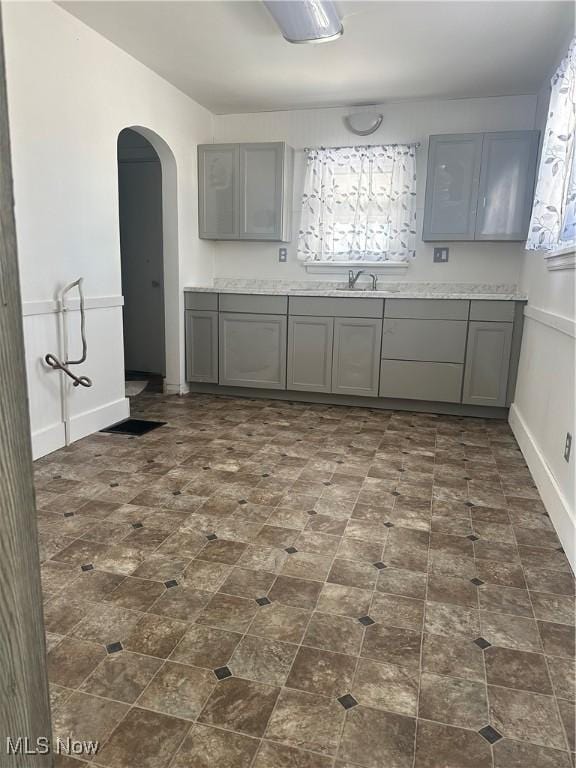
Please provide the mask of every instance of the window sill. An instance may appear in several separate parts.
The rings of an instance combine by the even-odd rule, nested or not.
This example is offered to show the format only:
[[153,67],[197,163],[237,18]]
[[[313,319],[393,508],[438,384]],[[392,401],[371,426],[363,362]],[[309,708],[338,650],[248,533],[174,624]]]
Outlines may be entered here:
[[548,270],[552,271],[569,270],[576,269],[576,250],[573,245],[543,254],[544,256]]
[[409,262],[369,262],[352,261],[348,262],[300,262],[301,266],[310,274],[320,274],[328,272],[336,272],[346,273],[351,269],[370,271],[375,273],[404,272],[409,268]]

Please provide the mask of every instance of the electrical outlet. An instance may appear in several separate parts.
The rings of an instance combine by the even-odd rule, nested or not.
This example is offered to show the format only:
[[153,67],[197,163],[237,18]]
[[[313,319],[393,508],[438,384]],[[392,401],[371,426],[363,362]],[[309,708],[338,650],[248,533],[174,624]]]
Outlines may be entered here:
[[279,262],[286,262],[288,253],[287,248],[283,247],[280,247],[278,253],[278,258]]
[[433,263],[444,263],[448,262],[449,258],[449,247],[434,247],[433,256]]
[[566,434],[566,438],[564,452],[564,458],[566,462],[569,462],[571,453],[572,440],[572,436],[569,432]]

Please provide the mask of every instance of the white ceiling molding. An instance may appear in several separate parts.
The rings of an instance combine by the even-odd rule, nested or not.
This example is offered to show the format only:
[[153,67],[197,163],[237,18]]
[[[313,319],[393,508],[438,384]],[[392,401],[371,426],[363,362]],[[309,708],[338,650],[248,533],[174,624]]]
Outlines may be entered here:
[[572,270],[576,269],[576,250],[571,246],[566,248],[560,249],[549,253],[543,254],[549,271]]

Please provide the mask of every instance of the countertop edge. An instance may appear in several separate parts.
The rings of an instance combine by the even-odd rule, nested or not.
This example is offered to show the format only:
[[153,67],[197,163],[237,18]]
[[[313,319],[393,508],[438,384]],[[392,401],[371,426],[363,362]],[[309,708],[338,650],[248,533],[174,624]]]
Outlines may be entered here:
[[370,298],[428,299],[443,299],[516,301],[523,302],[527,301],[527,295],[518,293],[493,293],[422,291],[356,291],[312,289],[274,289],[224,288],[209,286],[184,286],[184,292],[202,292],[224,294],[253,295],[267,295],[311,297]]

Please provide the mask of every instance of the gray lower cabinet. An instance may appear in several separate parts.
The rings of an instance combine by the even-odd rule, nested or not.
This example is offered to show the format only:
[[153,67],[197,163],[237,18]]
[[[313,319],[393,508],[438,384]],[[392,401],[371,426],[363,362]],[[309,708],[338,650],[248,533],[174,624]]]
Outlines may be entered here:
[[382,319],[335,318],[332,369],[332,392],[338,394],[377,397],[378,389],[382,327]]
[[207,311],[185,310],[186,375],[187,381],[195,382],[218,383],[218,311]]
[[431,402],[444,402],[459,403],[461,398],[463,366],[461,364],[383,359],[381,363],[380,388],[379,392],[380,396],[390,398],[423,400]]
[[298,316],[290,316],[288,320],[287,386],[288,389],[294,390],[331,393],[332,377],[332,357],[334,326],[334,319],[330,317]]
[[283,315],[275,315],[221,312],[219,316],[219,383],[223,385],[275,389],[286,389],[287,316]]
[[466,342],[467,320],[445,320],[397,319],[385,318],[383,327],[382,348],[382,357],[387,359],[460,363],[464,361]]
[[462,402],[470,405],[505,406],[506,402],[513,324],[504,322],[492,322],[470,321],[469,326]]

